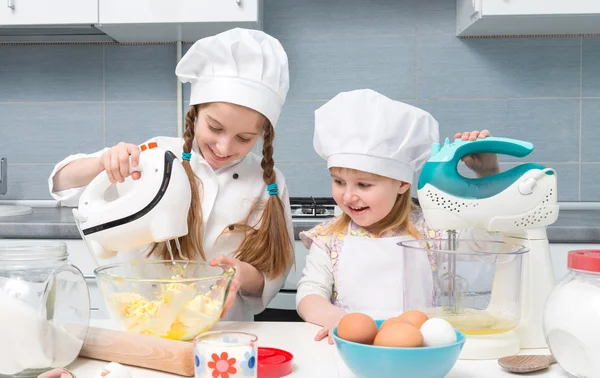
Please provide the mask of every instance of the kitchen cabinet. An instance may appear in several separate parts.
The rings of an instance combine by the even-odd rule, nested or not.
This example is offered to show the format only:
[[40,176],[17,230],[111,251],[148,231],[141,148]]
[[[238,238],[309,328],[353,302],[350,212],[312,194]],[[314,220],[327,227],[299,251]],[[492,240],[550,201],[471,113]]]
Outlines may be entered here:
[[550,0],[457,0],[456,5],[456,34],[461,37],[478,36],[552,35],[575,35],[600,33],[600,1],[588,0],[572,0],[568,1]]
[[40,0],[0,0],[0,26],[63,25],[68,25],[79,24],[89,29],[90,25],[98,23],[98,0],[62,0],[58,1]]
[[99,23],[96,27],[116,40],[137,42],[150,41],[184,41],[193,42],[203,37],[235,27],[255,29],[262,29],[262,0],[172,0],[168,1],[160,0],[132,0],[128,1],[114,0],[98,0],[99,18]]

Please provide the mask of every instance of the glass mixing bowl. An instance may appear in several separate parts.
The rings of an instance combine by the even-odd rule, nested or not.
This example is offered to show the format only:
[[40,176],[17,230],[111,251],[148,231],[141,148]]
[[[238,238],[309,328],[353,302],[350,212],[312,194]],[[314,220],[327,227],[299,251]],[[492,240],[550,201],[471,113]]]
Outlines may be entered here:
[[[424,312],[430,317],[444,318],[457,329],[468,335],[491,335],[510,331],[519,324],[521,312],[521,284],[522,256],[529,251],[523,245],[505,243],[500,241],[474,240],[459,239],[455,240],[421,239],[398,243],[405,248],[406,253],[427,253],[432,263],[433,281],[433,290],[429,308],[413,308]],[[409,302],[406,307],[411,310]]]
[[234,267],[226,265],[211,266],[206,262],[166,261],[149,260],[138,262],[119,263],[99,267],[94,271],[101,292],[111,317],[125,331],[140,334],[178,340],[188,341],[212,328],[219,319],[223,309],[235,271]]

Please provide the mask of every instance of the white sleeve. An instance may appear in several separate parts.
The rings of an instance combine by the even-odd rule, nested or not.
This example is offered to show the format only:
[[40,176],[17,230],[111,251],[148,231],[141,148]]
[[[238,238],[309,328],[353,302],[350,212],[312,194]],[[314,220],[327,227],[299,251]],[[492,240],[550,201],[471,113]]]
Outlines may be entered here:
[[[261,313],[274,298],[284,285],[291,268],[290,266],[285,273],[275,278],[271,279],[264,276],[264,287],[262,296],[252,296],[244,294],[240,289],[239,293],[240,297],[242,298],[250,310],[255,314]],[[289,235],[291,240],[292,256],[295,256],[294,249],[294,233],[288,189],[281,173],[277,171],[278,177],[282,177],[282,182],[277,184],[282,188],[280,197],[283,203],[285,217]]]
[[296,302],[296,307],[305,296],[312,294],[316,294],[330,300],[332,294],[334,281],[333,276],[333,266],[329,254],[315,243],[312,243],[308,254],[306,257],[306,261],[302,277],[299,281],[297,289]]
[[54,191],[53,184],[53,179],[58,171],[70,163],[83,158],[100,157],[108,148],[104,148],[103,150],[90,154],[83,154],[83,153],[71,155],[58,163],[55,166],[49,177],[48,182],[49,192],[54,199],[60,201],[62,206],[77,207],[79,198],[86,186],[68,189],[60,191]]

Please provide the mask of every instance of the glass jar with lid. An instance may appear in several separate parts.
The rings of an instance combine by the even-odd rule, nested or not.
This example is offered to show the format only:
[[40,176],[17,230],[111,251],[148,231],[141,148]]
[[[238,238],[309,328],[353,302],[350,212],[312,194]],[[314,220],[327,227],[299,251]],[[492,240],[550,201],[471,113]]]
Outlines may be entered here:
[[568,253],[568,272],[559,282],[551,293],[546,303],[543,320],[544,332],[549,349],[562,368],[574,377],[600,378],[600,313],[600,250],[575,250]]
[[66,244],[61,242],[31,240],[25,242],[5,240],[0,241],[0,377],[35,377],[50,369],[67,366],[77,358],[83,345],[89,324],[90,310],[90,302],[88,289],[81,271],[69,263]]

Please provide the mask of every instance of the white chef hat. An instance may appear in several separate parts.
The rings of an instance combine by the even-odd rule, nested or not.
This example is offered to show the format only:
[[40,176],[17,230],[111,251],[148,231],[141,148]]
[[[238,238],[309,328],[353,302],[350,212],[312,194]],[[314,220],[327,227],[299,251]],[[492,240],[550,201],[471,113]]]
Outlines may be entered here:
[[251,108],[263,114],[275,128],[289,88],[289,75],[287,54],[278,40],[261,31],[248,29],[235,28],[219,34],[198,40],[181,59],[176,68],[176,74],[182,83],[191,82],[190,106],[210,102],[227,102]]
[[313,142],[316,152],[323,158],[327,160],[328,168],[339,167],[355,169],[411,183],[416,173],[430,157],[431,144],[439,141],[439,125],[432,115],[422,109],[391,99],[370,89],[362,89],[339,94],[315,111],[315,130]]

